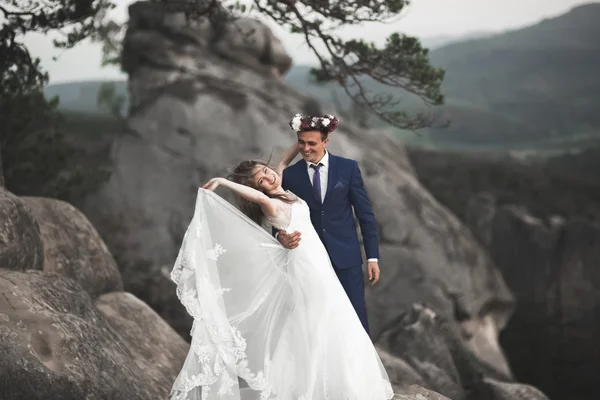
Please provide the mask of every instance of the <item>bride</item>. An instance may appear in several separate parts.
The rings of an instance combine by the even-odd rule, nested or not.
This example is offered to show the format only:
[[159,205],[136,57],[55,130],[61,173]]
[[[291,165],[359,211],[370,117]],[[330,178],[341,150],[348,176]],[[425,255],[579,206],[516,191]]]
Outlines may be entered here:
[[[171,400],[204,400],[213,399],[242,400],[388,400],[394,396],[384,368],[368,335],[364,329],[334,271],[325,248],[312,225],[308,207],[304,201],[280,186],[283,169],[299,154],[295,144],[283,157],[275,170],[262,161],[244,161],[238,165],[228,179],[214,177],[199,190],[194,215],[186,233],[171,276],[177,286],[178,297],[194,320],[191,333],[191,348],[171,391]],[[298,247],[292,250],[285,249],[262,227],[262,223],[290,232],[299,231],[303,238]],[[214,193],[220,185],[235,192],[242,212]]]

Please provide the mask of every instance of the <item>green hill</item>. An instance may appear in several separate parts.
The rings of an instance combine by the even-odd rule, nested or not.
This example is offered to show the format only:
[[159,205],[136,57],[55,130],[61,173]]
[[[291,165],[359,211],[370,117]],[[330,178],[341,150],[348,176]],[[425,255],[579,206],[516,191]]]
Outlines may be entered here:
[[597,111],[600,105],[600,43],[597,39],[600,35],[600,4],[588,4],[573,9],[569,12],[556,18],[545,20],[533,26],[491,37],[452,44],[433,51],[431,55],[432,62],[446,69],[446,77],[443,88],[448,98],[448,106],[443,109],[452,122],[452,127],[445,131],[433,131],[436,138],[475,143],[525,142],[600,135],[600,116]]
[[[533,149],[543,148],[550,152],[586,147],[600,142],[600,76],[600,23],[600,4],[594,3],[574,8],[565,14],[522,29],[455,42],[435,49],[431,53],[432,63],[445,69],[447,74],[442,88],[446,96],[446,105],[429,111],[438,116],[440,122],[450,121],[450,125],[443,129],[425,129],[422,138],[416,138],[411,134],[399,132],[405,138],[410,138],[413,143],[439,148],[488,150]],[[297,67],[288,80],[301,90],[331,102],[336,92],[340,103],[346,105],[343,94],[332,86],[318,87],[306,83],[307,68]],[[371,81],[364,84],[372,92],[382,91],[402,95]],[[404,107],[413,108],[420,107],[413,97],[405,96],[402,103]],[[383,124],[372,117],[369,122],[374,125]]]

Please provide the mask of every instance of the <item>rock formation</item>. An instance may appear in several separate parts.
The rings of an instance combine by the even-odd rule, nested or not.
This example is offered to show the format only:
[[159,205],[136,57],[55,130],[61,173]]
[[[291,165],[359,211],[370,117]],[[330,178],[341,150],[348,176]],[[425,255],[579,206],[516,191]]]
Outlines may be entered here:
[[166,397],[187,352],[188,344],[148,306],[130,293],[124,292],[121,278],[113,258],[93,227],[81,213],[67,203],[47,198],[20,198],[0,188],[0,377],[0,398],[8,400],[59,399],[72,400],[91,399],[153,400]]
[[584,220],[555,217],[542,220],[533,216],[524,208],[512,205],[496,206],[495,199],[488,194],[483,193],[470,200],[466,215],[467,221],[474,233],[487,247],[517,299],[519,306],[502,338],[502,343],[508,354],[518,378],[541,388],[554,399],[577,399],[584,400],[597,398],[596,379],[595,372],[600,364],[600,313],[600,271],[597,266],[600,255],[600,226]]
[[518,383],[508,379],[479,361],[477,355],[467,346],[453,322],[420,305],[414,305],[411,309],[403,313],[386,327],[377,344],[378,350],[393,382],[401,388],[417,385],[442,394],[454,400],[547,400],[546,396],[539,390],[531,386]]

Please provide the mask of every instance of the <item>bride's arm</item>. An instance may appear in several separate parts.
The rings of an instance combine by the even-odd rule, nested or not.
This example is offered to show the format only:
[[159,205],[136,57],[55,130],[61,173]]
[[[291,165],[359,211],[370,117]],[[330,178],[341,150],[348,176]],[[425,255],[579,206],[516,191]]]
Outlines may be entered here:
[[262,192],[247,186],[239,184],[224,178],[219,177],[212,179],[201,188],[213,191],[220,185],[228,188],[238,195],[249,201],[259,204],[266,217],[273,218],[276,216],[277,212],[276,204],[274,200],[270,198]]
[[283,171],[298,154],[300,150],[298,143],[294,143],[294,145],[285,151],[282,155],[281,159],[277,165],[276,171],[281,177],[283,172]]

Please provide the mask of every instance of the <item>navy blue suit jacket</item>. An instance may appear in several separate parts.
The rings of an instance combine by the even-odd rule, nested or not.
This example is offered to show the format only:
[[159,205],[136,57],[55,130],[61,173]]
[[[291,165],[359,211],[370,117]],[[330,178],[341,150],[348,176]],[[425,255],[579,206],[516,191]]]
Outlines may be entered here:
[[312,224],[319,235],[327,250],[333,265],[339,269],[345,269],[362,266],[363,262],[353,212],[353,208],[360,225],[365,251],[367,258],[379,258],[378,238],[377,227],[371,204],[364,186],[360,170],[356,161],[335,156],[329,152],[328,181],[326,195],[322,205],[315,196],[307,170],[307,163],[303,159],[283,171],[282,185],[285,190],[289,190],[304,200],[309,205]]

